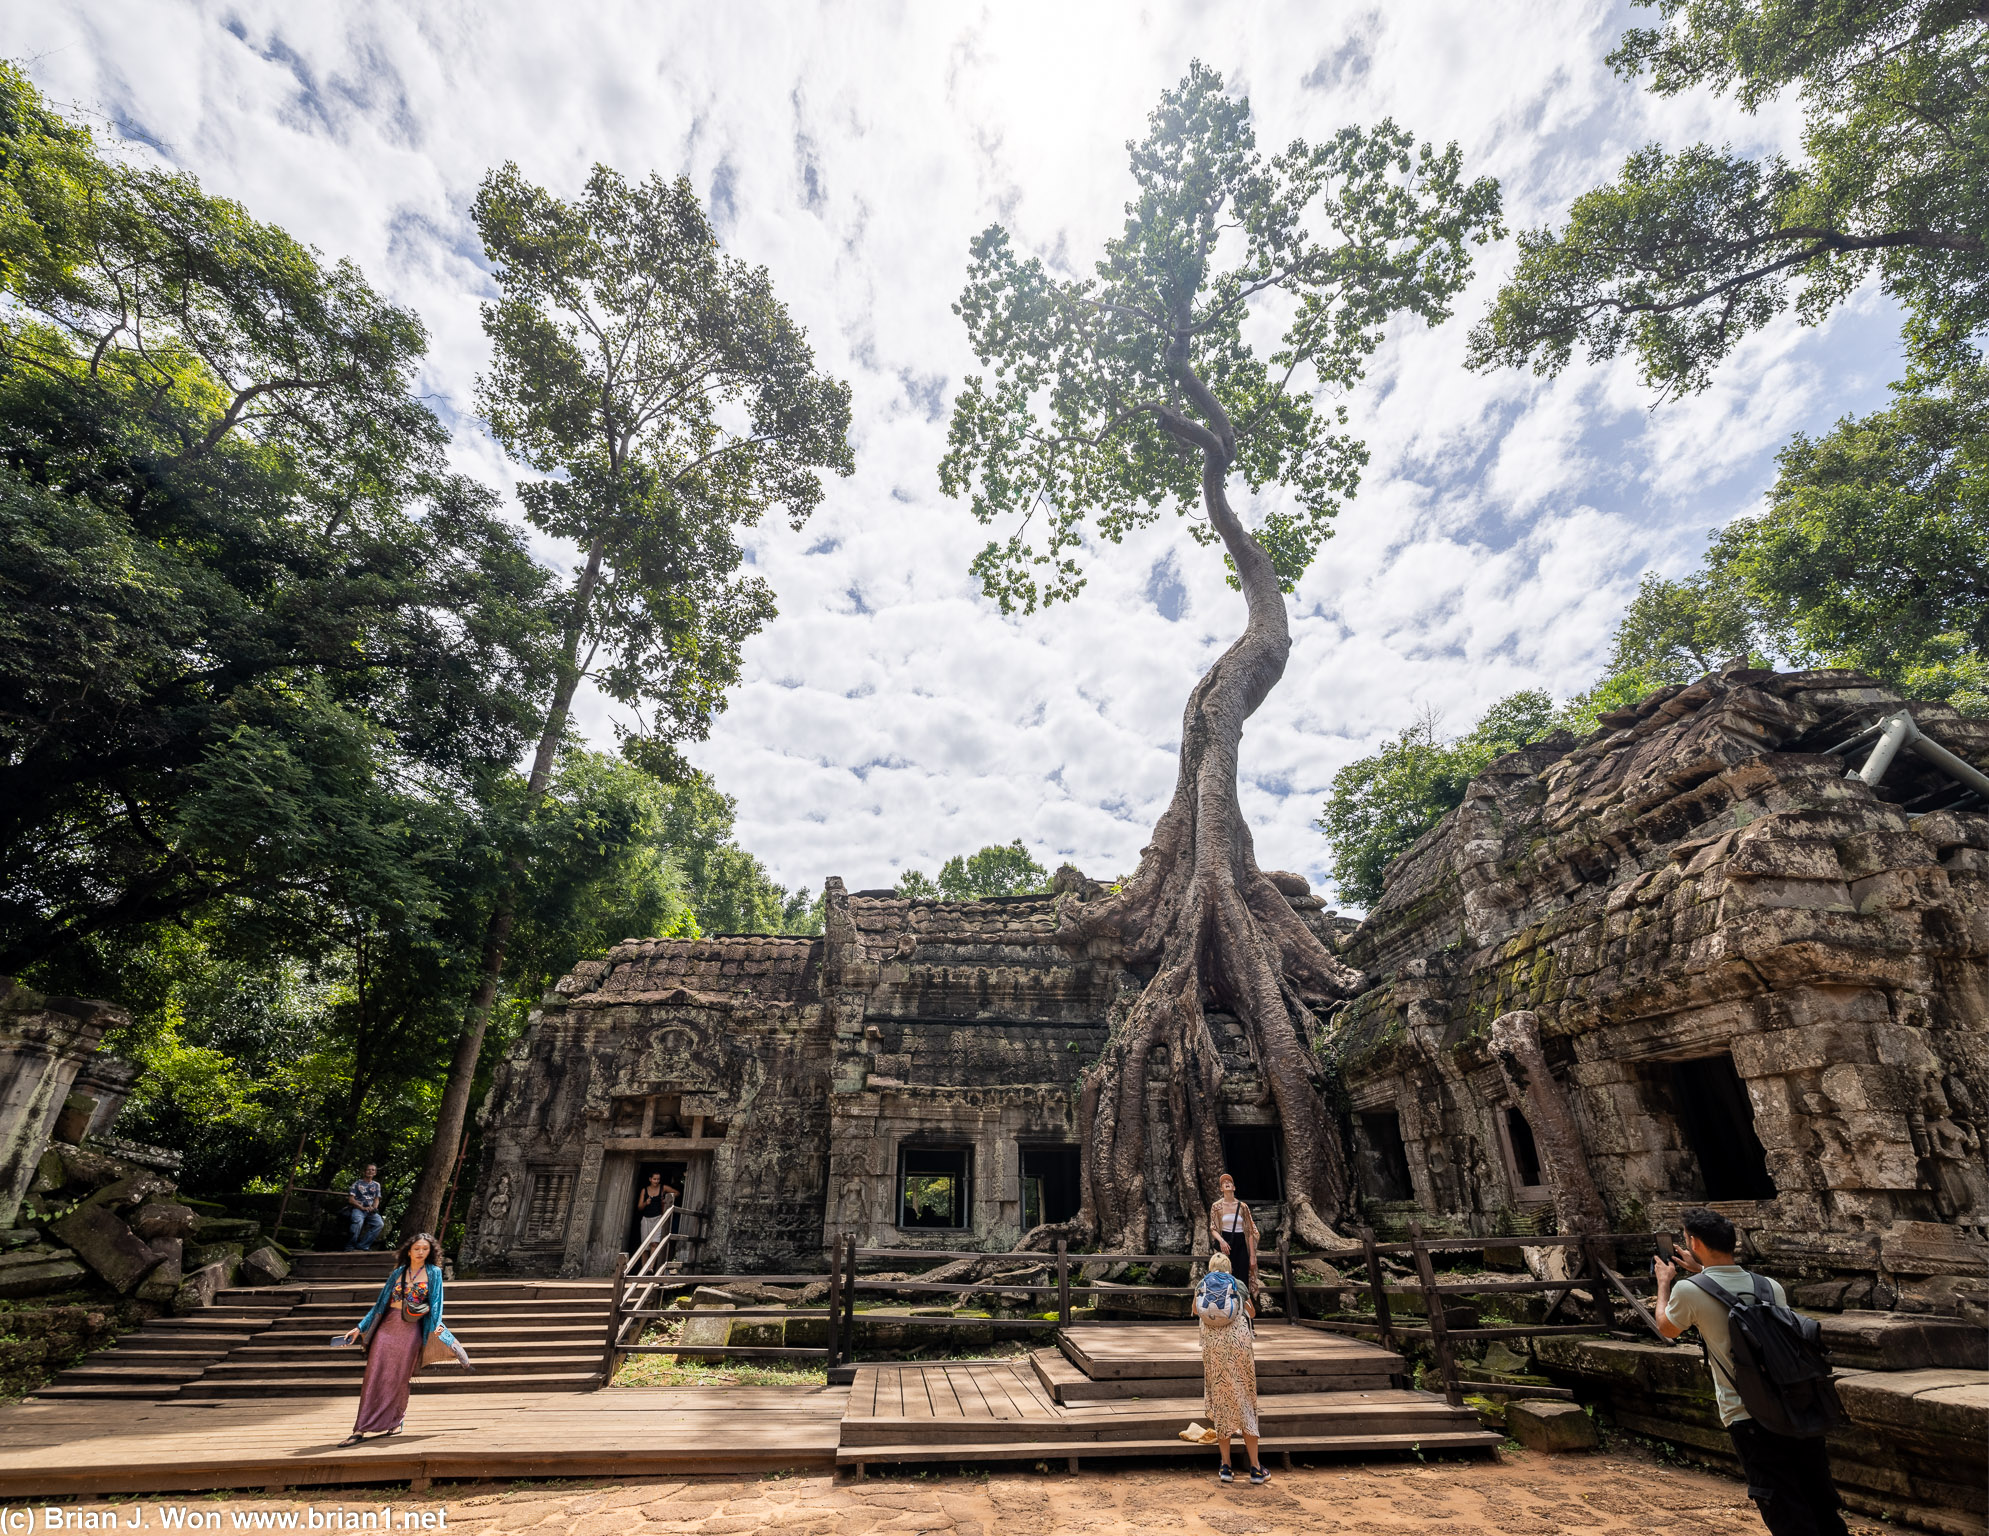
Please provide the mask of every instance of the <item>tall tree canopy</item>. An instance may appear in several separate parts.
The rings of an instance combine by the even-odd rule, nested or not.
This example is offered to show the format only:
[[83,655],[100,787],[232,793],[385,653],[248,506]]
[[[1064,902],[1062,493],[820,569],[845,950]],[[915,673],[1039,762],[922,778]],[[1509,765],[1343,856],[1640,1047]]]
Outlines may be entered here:
[[[1059,928],[1069,941],[1116,935],[1145,988],[1114,1014],[1110,1041],[1079,1099],[1084,1176],[1079,1215],[1024,1239],[1035,1246],[1065,1235],[1146,1252],[1156,1218],[1185,1224],[1185,1236],[1205,1245],[1204,1211],[1222,1166],[1217,1102],[1224,1071],[1204,1011],[1219,1007],[1242,1020],[1281,1120],[1293,1231],[1324,1243],[1347,1198],[1346,1169],[1320,1095],[1323,1081],[1310,1049],[1312,1005],[1357,985],[1256,865],[1236,794],[1237,751],[1245,721],[1281,677],[1291,644],[1283,596],[1311,562],[1363,460],[1361,445],[1336,431],[1343,414],[1314,404],[1319,391],[1353,383],[1394,315],[1441,319],[1469,272],[1468,245],[1497,229],[1497,186],[1464,179],[1456,146],[1438,152],[1387,122],[1264,158],[1256,150],[1248,103],[1225,93],[1218,75],[1198,63],[1152,114],[1146,138],[1128,146],[1136,195],[1090,277],[1060,277],[1041,258],[1022,258],[999,225],[976,237],[959,310],[986,374],[966,380],[953,414],[941,480],[983,523],[1009,526],[974,562],[987,593],[1007,611],[1076,595],[1087,527],[1113,542],[1173,504],[1203,544],[1220,541],[1247,605],[1247,628],[1190,694],[1176,791],[1134,875],[1115,891],[1065,894]],[[1146,1085],[1163,1076],[1169,1086],[1159,1133],[1167,1176],[1150,1187]],[[1237,472],[1250,490],[1268,492],[1254,531],[1230,508],[1228,486]],[[1275,315],[1283,340],[1260,352],[1253,319]]]
[[388,909],[408,900],[404,798],[413,789],[474,799],[519,753],[546,659],[537,612],[544,580],[485,490],[442,470],[443,429],[411,390],[425,335],[415,316],[382,300],[350,263],[331,264],[184,176],[122,163],[47,108],[19,72],[0,64],[0,533],[0,965],[57,987],[88,973],[106,948],[216,900],[274,901],[335,874],[369,903]]
[[1036,862],[1020,838],[1007,845],[990,844],[969,855],[955,855],[943,863],[937,881],[914,868],[903,871],[896,889],[906,898],[931,897],[960,901],[1016,895],[1040,894],[1051,890],[1049,871]]
[[1615,182],[1578,197],[1563,229],[1523,233],[1520,265],[1472,336],[1475,366],[1532,364],[1540,372],[1558,372],[1578,344],[1599,359],[1630,350],[1646,380],[1667,392],[1702,388],[1718,360],[1789,305],[1814,324],[1870,274],[1906,309],[1909,345],[1922,360],[1943,365],[1980,335],[1989,315],[1989,10],[1972,0],[1636,0],[1660,13],[1661,26],[1630,30],[1610,58],[1620,74],[1666,96],[1701,86],[1728,93],[1749,111],[1793,89],[1803,101],[1803,154],[1753,158],[1701,143],[1673,153],[1653,144],[1631,155]]
[[1319,825],[1333,851],[1333,880],[1341,899],[1369,908],[1379,901],[1387,868],[1448,811],[1461,804],[1471,779],[1498,757],[1547,736],[1568,721],[1544,690],[1522,690],[1495,703],[1466,735],[1452,741],[1442,737],[1436,716],[1428,712],[1373,754],[1338,770]]
[[[576,201],[563,202],[508,165],[487,175],[472,211],[500,296],[482,310],[493,361],[477,396],[497,440],[540,476],[519,489],[528,520],[581,552],[571,584],[555,603],[559,632],[556,667],[525,792],[530,799],[546,793],[580,682],[587,678],[643,719],[624,750],[666,779],[686,772],[674,744],[703,736],[738,673],[741,645],[775,614],[772,594],[759,578],[742,575],[738,533],[778,509],[798,528],[822,498],[821,472],[851,473],[849,386],[818,372],[805,334],[774,295],[769,274],[723,254],[688,180],[631,182],[597,165]],[[503,972],[519,898],[508,888],[491,909],[482,976],[469,1000],[427,1164],[410,1209],[411,1220],[433,1220],[461,1136],[484,1030]]]
[[1845,418],[1819,437],[1798,434],[1783,450],[1763,510],[1717,530],[1700,569],[1678,581],[1648,574],[1615,635],[1602,686],[1629,702],[1651,687],[1690,680],[1735,656],[1751,655],[1796,666],[1846,666],[1865,671],[1910,697],[1943,700],[1969,713],[1989,713],[1989,371],[1971,360],[1934,377],[1919,369],[1894,390],[1894,404],[1862,418]]

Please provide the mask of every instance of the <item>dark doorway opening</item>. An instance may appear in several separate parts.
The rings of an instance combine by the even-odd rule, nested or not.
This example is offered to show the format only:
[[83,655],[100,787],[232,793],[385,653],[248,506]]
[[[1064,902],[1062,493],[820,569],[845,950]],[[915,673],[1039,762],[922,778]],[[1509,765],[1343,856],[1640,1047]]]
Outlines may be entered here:
[[1684,1137],[1698,1164],[1707,1200],[1751,1200],[1775,1198],[1777,1191],[1767,1169],[1764,1150],[1755,1131],[1750,1101],[1729,1054],[1672,1063],[1672,1082]]
[[1364,1112],[1358,1116],[1363,1169],[1370,1198],[1379,1202],[1401,1202],[1413,1199],[1413,1186],[1398,1114],[1392,1111]]
[[1516,1184],[1521,1187],[1537,1187],[1543,1183],[1541,1164],[1536,1141],[1529,1122],[1517,1107],[1508,1106],[1505,1111],[1505,1125]]
[[[631,1202],[624,1233],[622,1252],[634,1254],[640,1244],[640,1220],[638,1207],[645,1194],[651,1174],[660,1173],[665,1185],[678,1191],[676,1202],[681,1205],[687,1164],[680,1161],[643,1161],[638,1163],[635,1172]],[[678,1218],[672,1217],[673,1226]]]
[[1081,1201],[1081,1148],[1066,1144],[1023,1144],[1020,1148],[1020,1173],[1022,1189],[1022,1223],[1025,1231],[1038,1225],[1066,1221],[1076,1215]]
[[1282,1200],[1282,1160],[1278,1127],[1223,1127],[1221,1136],[1224,1170],[1236,1180],[1238,1198],[1246,1202],[1276,1202]]
[[901,1147],[899,1157],[899,1227],[918,1229],[966,1229],[971,1223],[971,1150],[966,1148],[927,1148]]

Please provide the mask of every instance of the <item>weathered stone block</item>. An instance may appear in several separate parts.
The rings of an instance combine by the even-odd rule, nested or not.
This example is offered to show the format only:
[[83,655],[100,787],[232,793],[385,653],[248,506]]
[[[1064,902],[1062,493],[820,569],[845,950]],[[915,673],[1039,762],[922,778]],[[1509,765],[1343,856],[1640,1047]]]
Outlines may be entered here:
[[52,1232],[110,1287],[122,1294],[130,1293],[160,1262],[160,1256],[138,1238],[107,1204],[85,1203],[52,1225]]
[[1989,1333],[1961,1321],[1933,1317],[1904,1315],[1896,1312],[1850,1311],[1819,1319],[1823,1342],[1833,1364],[1849,1369],[1907,1371],[1938,1367],[1989,1370]]
[[1522,1400],[1508,1404],[1505,1415],[1505,1426],[1508,1434],[1530,1449],[1552,1453],[1597,1449],[1599,1439],[1593,1419],[1579,1404],[1553,1400]]
[[39,1255],[21,1255],[30,1261],[0,1266],[0,1298],[21,1298],[45,1295],[75,1287],[87,1278],[87,1270],[73,1259]]
[[190,1207],[173,1201],[147,1200],[131,1217],[130,1224],[133,1231],[147,1242],[163,1238],[186,1239],[199,1218]]
[[827,1318],[795,1318],[786,1320],[782,1325],[783,1333],[782,1341],[788,1348],[828,1348],[831,1343],[831,1320]]
[[1886,1429],[1954,1439],[1978,1448],[1989,1443],[1989,1372],[1952,1368],[1934,1368],[1912,1371],[1872,1372],[1840,1376],[1837,1383],[1840,1398],[1853,1422]]
[[276,1284],[287,1278],[291,1268],[290,1264],[273,1246],[263,1245],[246,1255],[242,1261],[240,1279],[242,1283],[253,1286]]
[[1989,1275],[1989,1246],[1964,1235],[1959,1229],[1938,1222],[1897,1222],[1881,1236],[1880,1251],[1884,1266],[1895,1273],[1913,1275],[1942,1273]]
[[182,1261],[189,1272],[212,1265],[222,1265],[229,1275],[226,1284],[233,1284],[243,1257],[243,1246],[236,1242],[186,1243]]
[[253,1245],[261,1236],[261,1226],[255,1219],[207,1216],[201,1215],[192,1226],[191,1235],[198,1243],[207,1244],[232,1241],[246,1247]]
[[197,1269],[187,1275],[175,1294],[172,1308],[177,1315],[187,1315],[211,1305],[217,1293],[229,1284],[231,1278],[225,1266],[217,1263]]
[[167,1305],[172,1302],[183,1279],[183,1243],[178,1237],[153,1239],[149,1245],[160,1257],[160,1263],[137,1288],[135,1294],[141,1300]]

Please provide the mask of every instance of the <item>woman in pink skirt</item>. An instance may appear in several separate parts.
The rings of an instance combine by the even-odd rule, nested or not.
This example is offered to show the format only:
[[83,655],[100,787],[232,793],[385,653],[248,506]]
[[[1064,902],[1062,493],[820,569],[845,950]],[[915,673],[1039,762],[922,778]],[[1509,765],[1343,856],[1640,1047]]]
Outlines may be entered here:
[[454,1346],[443,1324],[443,1275],[438,1263],[439,1247],[428,1233],[417,1233],[402,1244],[396,1266],[364,1320],[345,1336],[348,1343],[366,1343],[367,1364],[354,1432],[342,1445],[356,1445],[369,1434],[395,1434],[402,1428],[414,1374],[420,1370],[423,1347],[436,1332]]

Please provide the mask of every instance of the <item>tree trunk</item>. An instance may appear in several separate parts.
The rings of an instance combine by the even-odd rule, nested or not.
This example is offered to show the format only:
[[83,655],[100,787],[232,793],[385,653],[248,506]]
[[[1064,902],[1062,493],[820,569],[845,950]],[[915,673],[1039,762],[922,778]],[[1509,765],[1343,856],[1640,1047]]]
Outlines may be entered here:
[[[1224,484],[1235,453],[1233,429],[1213,397],[1181,363],[1175,373],[1208,427],[1161,407],[1154,412],[1172,434],[1202,450],[1204,507],[1238,574],[1249,609],[1245,631],[1194,688],[1184,716],[1176,790],[1133,877],[1114,893],[1089,900],[1071,891],[1060,897],[1059,934],[1068,943],[1116,937],[1132,970],[1151,976],[1137,998],[1116,1011],[1105,1053],[1086,1076],[1079,1104],[1083,1180],[1080,1210],[1072,1221],[1031,1231],[1023,1246],[1041,1249],[1061,1237],[1100,1242],[1106,1251],[1147,1252],[1160,1192],[1147,1188],[1149,1136],[1159,1137],[1175,1202],[1190,1225],[1195,1253],[1208,1250],[1207,1214],[1222,1170],[1219,1105],[1224,1069],[1205,1014],[1212,1006],[1238,1018],[1279,1119],[1285,1162],[1285,1204],[1291,1233],[1314,1247],[1341,1240],[1331,1225],[1344,1211],[1349,1185],[1343,1142],[1323,1099],[1323,1074],[1311,1051],[1312,1000],[1323,1001],[1359,991],[1362,976],[1337,960],[1258,867],[1237,796],[1238,749],[1245,722],[1283,675],[1291,644],[1283,597],[1270,558],[1235,517]],[[1148,1083],[1167,1083],[1162,1123],[1148,1126]]]
[[1610,1229],[1604,1202],[1588,1165],[1578,1124],[1560,1083],[1551,1075],[1540,1040],[1537,1015],[1529,1009],[1501,1014],[1490,1026],[1489,1044],[1508,1087],[1527,1119],[1551,1194],[1560,1231],[1569,1234],[1603,1234]]
[[[466,1127],[469,1102],[490,1016],[499,987],[510,936],[515,925],[518,885],[526,870],[515,856],[508,865],[508,878],[498,894],[489,919],[478,978],[455,1045],[430,1147],[403,1221],[407,1232],[431,1231],[440,1216],[442,1201]],[[579,661],[579,645],[584,633],[591,595],[597,583],[604,554],[604,538],[596,538],[574,595],[573,606],[563,641],[562,664],[527,785],[528,806],[545,795],[583,669]]]

